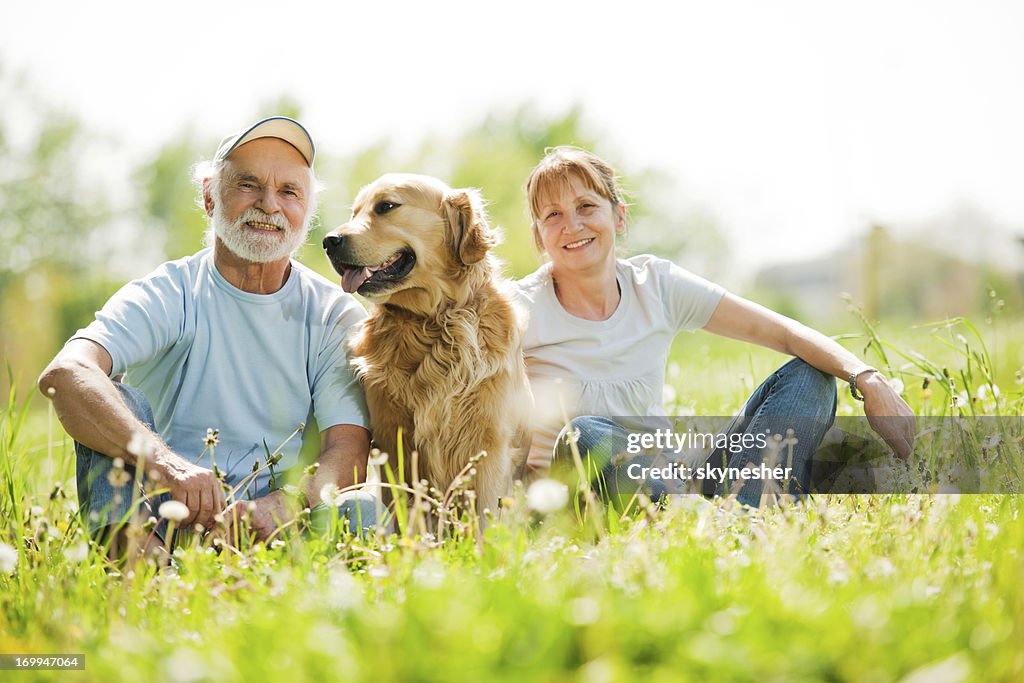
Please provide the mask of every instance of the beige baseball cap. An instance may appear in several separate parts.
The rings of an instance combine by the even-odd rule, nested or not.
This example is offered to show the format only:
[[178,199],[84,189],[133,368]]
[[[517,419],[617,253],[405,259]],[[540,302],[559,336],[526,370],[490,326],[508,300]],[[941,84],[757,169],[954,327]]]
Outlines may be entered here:
[[260,120],[246,129],[228,136],[222,140],[215,155],[215,160],[221,160],[225,158],[241,145],[256,139],[270,137],[281,139],[289,143],[301,153],[308,165],[312,167],[315,154],[315,148],[311,137],[307,130],[298,122],[290,118],[282,116],[275,116]]

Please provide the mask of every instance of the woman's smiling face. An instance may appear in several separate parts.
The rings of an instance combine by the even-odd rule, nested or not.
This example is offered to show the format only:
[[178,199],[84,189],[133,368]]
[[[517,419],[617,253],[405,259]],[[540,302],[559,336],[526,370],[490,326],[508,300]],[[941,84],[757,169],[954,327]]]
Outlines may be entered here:
[[587,273],[609,267],[614,272],[616,235],[625,232],[625,205],[615,204],[589,187],[576,174],[572,174],[562,183],[552,184],[546,188],[539,188],[541,199],[535,225],[539,245],[549,255],[555,273],[563,275]]

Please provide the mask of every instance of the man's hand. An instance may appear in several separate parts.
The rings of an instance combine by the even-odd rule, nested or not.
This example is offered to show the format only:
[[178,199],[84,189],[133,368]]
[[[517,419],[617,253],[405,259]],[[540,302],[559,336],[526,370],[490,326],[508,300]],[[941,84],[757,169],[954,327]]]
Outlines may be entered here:
[[864,411],[872,428],[893,450],[901,458],[906,459],[912,453],[916,430],[916,420],[912,410],[880,373],[874,372],[858,378],[858,388],[864,397]]
[[223,532],[217,532],[228,544],[235,545],[241,535],[254,535],[257,541],[267,541],[279,528],[293,519],[297,512],[297,506],[292,498],[282,490],[278,489],[265,496],[252,500],[237,501],[227,508],[224,513],[225,526]]
[[225,496],[221,483],[211,470],[191,463],[173,454],[165,454],[156,458],[157,470],[161,475],[160,484],[168,489],[172,498],[183,503],[188,507],[190,514],[182,523],[186,526],[198,524],[209,530],[214,526],[214,517],[225,510]]

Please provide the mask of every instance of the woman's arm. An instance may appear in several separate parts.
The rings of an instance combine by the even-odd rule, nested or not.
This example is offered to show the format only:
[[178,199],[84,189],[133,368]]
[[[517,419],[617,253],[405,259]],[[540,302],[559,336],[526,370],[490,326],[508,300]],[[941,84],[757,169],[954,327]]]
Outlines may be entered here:
[[[800,323],[743,298],[727,293],[723,297],[704,329],[715,334],[760,345],[801,359],[821,371],[847,381],[851,373],[858,372],[868,366],[846,349],[830,338]],[[915,428],[913,412],[905,401],[893,390],[880,372],[860,374],[855,383],[864,397],[864,410],[872,427],[900,457],[908,457],[912,450]]]

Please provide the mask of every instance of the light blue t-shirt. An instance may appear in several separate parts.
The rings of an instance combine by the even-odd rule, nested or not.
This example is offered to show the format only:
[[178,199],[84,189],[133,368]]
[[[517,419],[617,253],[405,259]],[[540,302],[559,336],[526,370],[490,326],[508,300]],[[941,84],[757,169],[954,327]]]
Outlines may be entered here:
[[[95,321],[72,337],[95,341],[107,350],[113,361],[111,377],[123,374],[125,383],[143,391],[153,407],[156,430],[176,454],[209,468],[209,452],[199,462],[208,428],[219,429],[219,443],[215,448],[216,465],[234,482],[252,471],[254,461],[265,462],[267,446],[272,453],[303,423],[310,433],[312,415],[320,431],[338,424],[368,425],[364,394],[348,362],[346,335],[366,318],[366,312],[353,296],[294,260],[287,282],[279,291],[265,295],[246,293],[227,282],[214,265],[212,250],[206,249],[192,256],[160,265],[154,272],[121,288],[98,312]],[[297,434],[283,447],[276,473],[295,465],[304,434]],[[269,471],[263,471],[254,490],[265,492]]]

